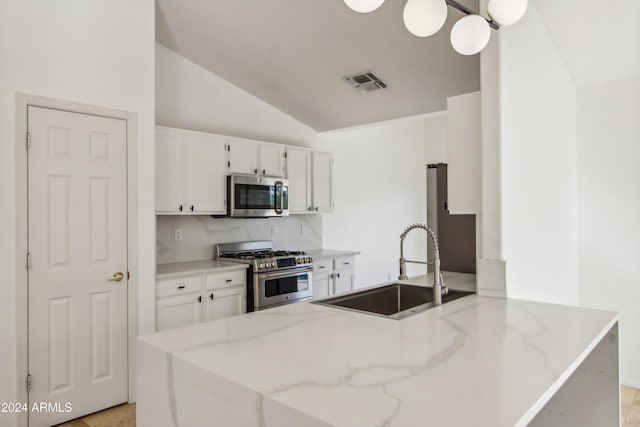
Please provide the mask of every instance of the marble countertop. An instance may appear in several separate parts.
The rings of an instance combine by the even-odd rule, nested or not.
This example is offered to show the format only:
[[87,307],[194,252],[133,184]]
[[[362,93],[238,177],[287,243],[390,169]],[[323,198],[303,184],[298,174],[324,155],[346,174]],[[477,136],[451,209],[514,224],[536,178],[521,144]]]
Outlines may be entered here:
[[199,261],[185,262],[165,264],[158,264],[156,267],[156,279],[165,279],[179,277],[183,277],[186,275],[193,275],[211,272],[218,272],[236,270],[245,270],[249,266],[246,264],[212,260],[203,260]]
[[[441,271],[445,286],[451,289],[473,292],[476,292],[476,275],[474,274],[455,272]],[[431,287],[433,283],[433,273],[412,277],[406,280],[398,282],[416,285],[427,286]]]
[[138,376],[140,385],[138,412],[148,425],[198,426],[211,423],[213,413],[220,425],[337,426],[462,426],[487,427],[526,426],[617,321],[617,313],[551,304],[471,295],[401,320],[395,320],[307,303],[299,303],[141,337],[138,342],[139,365],[144,361]]
[[323,249],[313,249],[311,250],[305,250],[305,253],[311,256],[314,260],[333,257],[344,256],[357,255],[361,253],[357,251],[345,250]]

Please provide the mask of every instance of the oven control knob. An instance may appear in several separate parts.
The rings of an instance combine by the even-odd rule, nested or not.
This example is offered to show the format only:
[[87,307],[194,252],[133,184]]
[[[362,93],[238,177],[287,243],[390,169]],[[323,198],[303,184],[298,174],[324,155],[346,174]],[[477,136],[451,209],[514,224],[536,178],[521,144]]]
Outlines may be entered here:
[[311,261],[311,258],[307,257],[306,259],[305,257],[305,262],[308,263],[312,262]]
[[265,264],[264,266],[264,263],[261,263],[257,266],[260,268],[264,268]]
[[297,264],[301,264],[302,262],[303,261],[299,258],[297,258],[296,261]]
[[276,267],[276,262],[274,261],[270,263],[270,267]]

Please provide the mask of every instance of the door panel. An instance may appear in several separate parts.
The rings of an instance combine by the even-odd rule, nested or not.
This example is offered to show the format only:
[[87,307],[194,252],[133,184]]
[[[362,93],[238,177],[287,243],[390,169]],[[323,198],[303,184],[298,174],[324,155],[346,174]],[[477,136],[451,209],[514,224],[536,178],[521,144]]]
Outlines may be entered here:
[[[28,107],[28,128],[31,135],[31,147],[28,153],[28,195],[29,251],[31,255],[31,268],[28,273],[29,292],[29,372],[32,378],[31,402],[71,403],[72,412],[32,412],[29,417],[32,427],[55,424],[128,401],[127,330],[127,244],[126,121],[115,119],[36,107]],[[116,271],[122,273],[123,281],[110,281]]]

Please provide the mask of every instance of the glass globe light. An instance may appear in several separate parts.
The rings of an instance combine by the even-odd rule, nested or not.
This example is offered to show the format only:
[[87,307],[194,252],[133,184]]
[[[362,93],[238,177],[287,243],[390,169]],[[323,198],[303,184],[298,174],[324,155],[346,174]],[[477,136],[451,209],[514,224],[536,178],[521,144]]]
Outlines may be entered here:
[[463,55],[473,55],[481,51],[488,43],[490,36],[490,28],[488,23],[483,17],[473,14],[462,18],[455,23],[451,31],[450,39],[453,47],[457,52]]
[[488,12],[492,19],[501,25],[507,26],[513,24],[522,18],[527,8],[527,0],[489,0],[487,7]]
[[373,11],[379,8],[383,4],[385,0],[344,0],[345,4],[351,9],[359,13],[368,13]]
[[409,32],[418,37],[426,37],[432,35],[442,28],[446,20],[447,14],[447,5],[445,0],[408,0],[404,7],[403,16],[404,24]]

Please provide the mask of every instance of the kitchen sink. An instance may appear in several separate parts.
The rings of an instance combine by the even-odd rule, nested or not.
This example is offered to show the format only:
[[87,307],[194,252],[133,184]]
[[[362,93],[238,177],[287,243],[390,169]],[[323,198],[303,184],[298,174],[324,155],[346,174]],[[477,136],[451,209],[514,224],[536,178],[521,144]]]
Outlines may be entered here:
[[[313,301],[313,303],[381,316],[398,320],[424,311],[435,306],[432,301],[433,297],[432,288],[428,287],[396,283],[392,283],[377,288],[365,290],[322,300]],[[472,292],[449,290],[447,294],[442,296],[442,304],[472,294]]]

